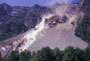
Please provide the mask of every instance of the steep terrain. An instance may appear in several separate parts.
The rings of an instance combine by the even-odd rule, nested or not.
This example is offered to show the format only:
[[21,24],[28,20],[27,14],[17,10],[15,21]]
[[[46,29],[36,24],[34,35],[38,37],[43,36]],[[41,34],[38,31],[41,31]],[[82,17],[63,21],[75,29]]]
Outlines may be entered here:
[[[46,30],[45,30],[41,32],[40,31],[40,35],[39,33],[36,40],[29,48],[30,51],[36,51],[44,47],[47,47],[48,46],[53,49],[57,47],[58,48],[61,50],[64,50],[67,46],[71,46],[75,47],[82,48],[82,49],[87,47],[88,45],[88,44],[79,38],[74,35],[75,34],[74,30],[76,29],[77,25],[83,17],[83,13],[78,11],[79,10],[77,6],[77,5],[72,4],[72,6],[66,5],[65,5],[61,4],[63,5],[58,5],[57,9],[56,7],[54,8],[56,8],[55,13],[56,16],[51,16],[53,17],[46,18],[46,24],[47,22],[46,28],[47,26]],[[62,11],[61,9],[66,9]]]
[[35,27],[37,23],[39,23],[41,20],[41,16],[45,13],[51,12],[51,10],[47,7],[43,7],[36,5],[31,7],[27,7],[13,6],[9,6],[8,4],[2,3],[4,4],[0,4],[0,28],[3,28],[1,29],[0,30],[0,41],[3,40],[13,37],[14,37],[22,33],[26,32],[26,31]]
[[85,41],[87,41],[90,45],[90,0],[85,0],[84,4],[82,6],[80,11],[83,11],[85,15],[84,16],[84,17],[80,23],[79,24],[75,31],[76,36],[79,37]]
[[[48,6],[48,7],[41,7],[41,6],[36,5],[32,7],[20,7],[18,6],[18,7],[12,7],[13,9],[12,10],[11,13],[12,13],[11,17],[9,18],[9,20],[7,20],[5,22],[3,22],[0,24],[1,27],[0,28],[2,28],[2,29],[0,29],[1,32],[0,34],[1,35],[1,39],[2,41],[0,42],[0,51],[1,51],[2,56],[7,56],[12,50],[16,50],[20,52],[25,50],[30,50],[30,51],[37,51],[38,49],[41,49],[43,47],[49,46],[52,49],[56,48],[56,47],[59,48],[60,50],[64,50],[64,49],[69,46],[77,47],[82,49],[86,48],[88,45],[87,43],[82,40],[74,35],[75,32],[74,32],[77,26],[77,25],[82,19],[84,15],[84,13],[82,11],[79,11],[80,10],[80,5],[79,4],[63,4],[62,3],[60,4],[60,3],[57,3],[51,6]],[[11,36],[6,38],[6,36],[10,35]],[[3,39],[7,39],[7,40],[3,40]],[[13,38],[10,38],[11,37],[13,36]],[[10,39],[7,39],[7,38],[10,38]],[[5,26],[4,28],[3,26]],[[6,30],[4,31],[4,29]],[[13,35],[12,33],[14,33]],[[17,37],[16,35],[18,35]],[[4,34],[1,34],[4,33]],[[2,37],[5,37],[5,38]],[[7,27],[7,26],[9,26]],[[10,32],[8,33],[8,32]],[[3,35],[5,35],[3,36]],[[82,2],[82,1],[81,1]],[[82,4],[81,4],[82,5]],[[5,14],[6,15],[6,14]],[[4,17],[4,16],[3,16]],[[16,33],[15,33],[16,32]],[[16,37],[15,36],[16,36]]]

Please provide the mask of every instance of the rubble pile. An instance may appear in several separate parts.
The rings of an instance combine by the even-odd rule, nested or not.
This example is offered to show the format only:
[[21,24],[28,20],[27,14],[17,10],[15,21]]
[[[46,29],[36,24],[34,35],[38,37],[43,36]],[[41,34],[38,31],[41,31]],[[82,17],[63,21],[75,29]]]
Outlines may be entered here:
[[48,19],[46,19],[45,23],[48,24],[48,25],[50,28],[55,27],[59,24],[66,23],[68,20],[67,16],[63,15],[65,16],[61,17],[59,15],[55,15],[53,16]]

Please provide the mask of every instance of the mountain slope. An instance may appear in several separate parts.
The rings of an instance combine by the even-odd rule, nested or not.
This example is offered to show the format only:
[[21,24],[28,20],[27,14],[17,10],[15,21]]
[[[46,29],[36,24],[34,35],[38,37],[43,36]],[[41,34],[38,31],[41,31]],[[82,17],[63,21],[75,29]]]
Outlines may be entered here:
[[[2,56],[7,56],[9,53],[11,53],[13,50],[19,51],[20,52],[25,50],[29,50],[29,51],[37,51],[38,49],[41,49],[43,47],[49,46],[51,49],[54,49],[54,48],[59,48],[59,49],[64,50],[66,47],[73,46],[75,49],[77,47],[83,49],[86,48],[88,46],[88,43],[75,36],[74,32],[77,26],[81,21],[83,19],[84,13],[82,11],[80,11],[81,6],[83,5],[81,4],[81,6],[80,6],[80,4],[63,4],[57,3],[51,6],[48,6],[48,7],[42,7],[37,5],[31,7],[20,7],[20,6],[12,7],[12,10],[11,13],[12,13],[11,17],[9,18],[9,20],[7,20],[5,22],[3,22],[0,25],[2,27],[2,29],[0,29],[1,32],[1,37],[5,37],[5,38],[1,38],[2,41],[0,42],[0,51],[1,51]],[[6,38],[6,36],[9,36],[10,35],[10,37],[8,37]],[[2,35],[3,32],[5,36]],[[6,40],[3,40],[3,39],[6,39]],[[12,38],[10,38],[11,36]],[[8,40],[7,38],[9,38]]]
[[41,20],[41,15],[43,15],[45,13],[51,12],[51,10],[47,7],[43,7],[36,5],[32,7],[27,7],[13,6],[12,7],[7,4],[3,3],[4,4],[0,4],[0,28],[3,28],[1,29],[0,30],[0,41],[3,40],[13,37],[17,36],[17,35],[25,32],[29,29],[31,29],[35,27],[37,23],[39,23]]

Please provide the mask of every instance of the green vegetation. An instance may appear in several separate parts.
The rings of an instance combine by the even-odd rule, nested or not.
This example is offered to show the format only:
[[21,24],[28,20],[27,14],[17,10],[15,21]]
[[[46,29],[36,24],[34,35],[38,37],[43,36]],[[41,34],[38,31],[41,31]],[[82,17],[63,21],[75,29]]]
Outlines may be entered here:
[[85,15],[84,16],[82,20],[77,27],[75,31],[75,35],[78,37],[79,37],[85,41],[89,43],[89,45],[85,53],[86,55],[86,59],[85,57],[86,61],[90,61],[90,0],[85,0],[83,5],[80,10],[81,11],[83,11]]
[[88,42],[89,44],[90,42],[90,0],[85,0],[84,3],[81,8],[81,11],[83,11],[85,15],[84,16],[83,20],[81,22],[77,27],[75,31],[75,35]]
[[[38,52],[34,52],[32,55],[31,52],[27,51],[26,51],[19,53],[15,51],[11,51],[13,52],[7,57],[3,58],[1,56],[1,52],[0,55],[0,61],[90,61],[90,46],[89,44],[88,48],[87,48],[84,50],[82,50],[78,48],[69,47],[64,50],[65,51],[60,51],[58,48],[54,49],[53,50],[48,47],[44,48],[41,48],[43,49],[36,51]],[[3,40],[19,34],[24,32],[27,31],[27,30],[32,28],[35,27],[35,26],[38,21],[38,19],[41,19],[40,16],[42,12],[46,13],[46,11],[50,10],[45,7],[41,7],[37,5],[34,7],[33,7],[29,15],[25,14],[30,10],[26,10],[25,7],[23,12],[22,10],[24,9],[22,9],[16,14],[12,17],[7,20],[9,21],[4,22],[6,23],[0,24],[0,40]],[[75,31],[75,35],[86,41],[90,44],[90,0],[85,0],[83,5],[80,10],[84,12],[85,14],[85,15],[82,21],[80,22]],[[4,12],[0,12],[0,15],[2,15],[1,17],[7,14],[8,16],[8,14]],[[3,8],[3,9],[0,10],[2,11],[4,10],[5,12],[4,8],[2,6],[1,8]],[[25,16],[27,15],[27,17]]]
[[86,14],[90,14],[90,0],[84,0],[84,4],[82,6],[80,10],[84,12]]
[[63,51],[61,51],[57,48],[53,49],[53,50],[48,47],[44,47],[46,48],[41,48],[43,49],[36,51],[38,52],[34,52],[32,55],[29,51],[26,51],[19,53],[15,51],[14,51],[6,58],[0,58],[1,61],[90,61],[89,58],[90,60],[90,58],[86,57],[89,56],[90,56],[89,53],[90,55],[90,50],[87,48],[86,50],[82,50],[78,48],[69,47],[67,48]]
[[86,15],[78,26],[75,31],[76,33],[75,32],[76,36],[77,36],[81,38],[89,43],[90,43],[90,18],[88,14],[87,17]]
[[7,22],[1,25],[0,28],[1,28],[0,31],[0,40],[3,40],[17,35],[26,31],[27,31],[28,28],[23,24],[18,22],[10,21],[12,22]]
[[3,40],[13,37],[14,37],[22,33],[26,32],[26,31],[31,29],[35,27],[37,23],[39,23],[41,20],[41,15],[45,13],[47,13],[51,11],[48,7],[43,7],[36,4],[35,6],[29,7],[22,7],[18,6],[12,7],[7,4],[3,3],[4,4],[0,4],[0,41]]

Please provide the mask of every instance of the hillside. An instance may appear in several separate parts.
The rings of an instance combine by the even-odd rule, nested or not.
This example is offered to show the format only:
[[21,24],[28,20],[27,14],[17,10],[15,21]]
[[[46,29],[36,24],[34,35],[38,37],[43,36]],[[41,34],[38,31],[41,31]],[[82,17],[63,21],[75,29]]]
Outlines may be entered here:
[[0,4],[0,28],[3,28],[1,29],[0,30],[0,41],[3,40],[13,37],[14,37],[22,33],[26,32],[26,31],[35,27],[37,23],[39,23],[41,20],[41,15],[43,15],[45,13],[51,12],[51,10],[47,7],[43,7],[36,5],[32,7],[25,7],[21,6],[23,7],[19,6],[9,6],[8,4],[2,3],[4,4]]
[[[62,61],[88,61],[90,56],[90,45],[89,47],[90,41],[89,42],[90,38],[90,20],[89,22],[90,16],[90,9],[89,5],[90,1],[88,0],[82,0],[78,3],[74,4],[72,4],[56,3],[52,5],[48,6],[41,6],[37,5],[37,4],[31,7],[17,6],[11,6],[5,3],[1,4],[0,5],[0,60],[2,56],[3,57],[9,57],[4,59],[7,61],[8,59],[8,61],[12,60],[11,61],[15,59],[15,61],[19,61],[21,60],[25,61],[24,59],[26,59],[26,61],[50,61],[50,60],[52,61],[54,60],[55,61],[61,60]],[[55,58],[52,60],[52,56]],[[45,57],[47,59],[42,59]],[[73,47],[68,47],[68,46],[72,46]],[[31,51],[31,56],[30,54]],[[22,56],[25,55],[24,57]],[[29,51],[26,51],[27,50]],[[18,53],[19,52],[21,53]],[[60,55],[57,55],[58,54]]]
[[86,41],[89,43],[90,43],[90,0],[85,0],[84,3],[81,8],[80,11],[83,11],[85,15],[84,16],[82,20],[77,27],[75,32],[76,36],[77,36]]

